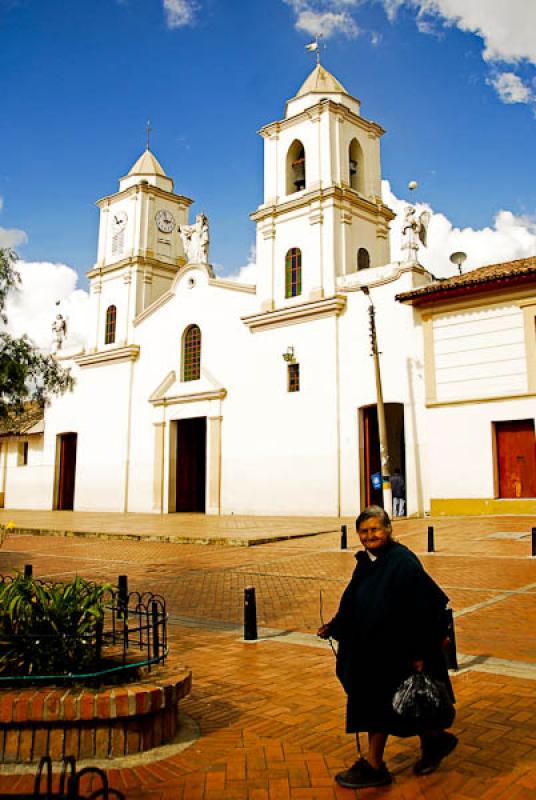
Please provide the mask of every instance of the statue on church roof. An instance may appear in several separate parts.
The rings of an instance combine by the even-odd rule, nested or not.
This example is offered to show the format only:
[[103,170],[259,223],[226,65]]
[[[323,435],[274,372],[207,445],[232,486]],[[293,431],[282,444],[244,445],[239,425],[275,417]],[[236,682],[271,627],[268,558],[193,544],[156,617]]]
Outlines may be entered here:
[[407,256],[406,261],[409,263],[417,263],[417,255],[420,245],[427,246],[427,233],[431,215],[429,211],[425,210],[418,216],[414,206],[408,205],[405,210],[405,215],[402,227],[402,250],[407,250]]
[[195,223],[191,225],[183,225],[179,226],[179,232],[183,245],[187,263],[208,264],[209,238],[209,230],[208,219],[204,213],[197,214]]
[[55,344],[54,348],[56,352],[62,349],[63,343],[67,335],[67,324],[65,319],[61,313],[58,313],[51,327],[54,335],[55,340]]

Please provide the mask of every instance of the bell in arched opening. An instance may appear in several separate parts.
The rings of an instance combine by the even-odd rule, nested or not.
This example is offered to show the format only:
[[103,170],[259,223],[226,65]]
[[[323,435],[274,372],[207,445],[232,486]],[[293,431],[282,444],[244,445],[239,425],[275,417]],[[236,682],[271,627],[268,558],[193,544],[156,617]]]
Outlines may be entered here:
[[294,140],[288,151],[287,158],[287,195],[304,189],[306,185],[306,163],[304,145],[298,140]]
[[354,138],[350,144],[349,149],[349,184],[352,189],[361,193],[364,193],[363,155],[361,147],[356,138]]

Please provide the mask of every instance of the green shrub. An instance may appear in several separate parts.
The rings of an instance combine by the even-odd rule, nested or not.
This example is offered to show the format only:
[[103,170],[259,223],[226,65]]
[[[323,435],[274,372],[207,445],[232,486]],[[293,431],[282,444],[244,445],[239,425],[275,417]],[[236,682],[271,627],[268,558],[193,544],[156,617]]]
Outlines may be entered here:
[[96,665],[95,633],[97,623],[103,620],[106,595],[112,588],[111,584],[96,584],[78,577],[67,583],[47,583],[19,574],[12,580],[0,584],[0,674],[19,675],[59,675],[91,671]]

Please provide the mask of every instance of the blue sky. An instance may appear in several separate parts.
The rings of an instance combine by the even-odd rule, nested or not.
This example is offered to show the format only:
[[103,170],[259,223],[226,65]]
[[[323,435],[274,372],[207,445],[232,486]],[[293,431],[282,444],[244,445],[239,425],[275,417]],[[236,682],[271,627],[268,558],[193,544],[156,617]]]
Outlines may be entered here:
[[195,199],[194,211],[205,210],[211,222],[211,258],[221,274],[233,273],[246,264],[255,229],[248,216],[262,200],[262,140],[255,133],[262,125],[283,116],[285,100],[293,96],[315,63],[304,48],[315,32],[324,34],[323,64],[362,102],[362,114],[386,127],[382,153],[383,174],[397,197],[406,197],[408,180],[419,181],[417,198],[445,216],[452,226],[480,232],[488,227],[495,231],[497,213],[509,211],[528,248],[533,247],[536,215],[535,101],[536,85],[536,3],[521,0],[184,0],[0,0],[0,199],[0,244],[14,244],[23,260],[71,265],[81,277],[95,261],[98,215],[94,201],[117,190],[117,180],[126,173],[145,147],[145,120],[152,120],[152,149],[175,182],[175,190]]

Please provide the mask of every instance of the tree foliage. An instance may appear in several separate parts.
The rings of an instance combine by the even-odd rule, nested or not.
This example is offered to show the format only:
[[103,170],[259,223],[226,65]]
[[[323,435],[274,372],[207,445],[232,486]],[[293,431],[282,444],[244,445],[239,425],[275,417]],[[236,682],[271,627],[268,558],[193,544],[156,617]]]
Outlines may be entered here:
[[[61,366],[53,355],[41,352],[26,334],[16,339],[5,330],[0,330],[0,419],[19,413],[30,403],[36,403],[42,406],[51,395],[60,394],[73,387],[74,381],[69,371]],[[17,257],[13,250],[0,248],[0,320],[4,327],[7,323],[5,307],[8,294],[12,291],[17,291],[21,281],[16,265]]]

